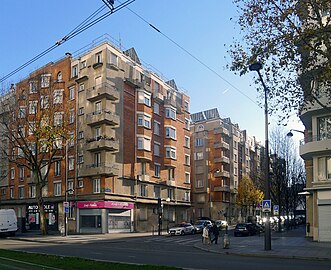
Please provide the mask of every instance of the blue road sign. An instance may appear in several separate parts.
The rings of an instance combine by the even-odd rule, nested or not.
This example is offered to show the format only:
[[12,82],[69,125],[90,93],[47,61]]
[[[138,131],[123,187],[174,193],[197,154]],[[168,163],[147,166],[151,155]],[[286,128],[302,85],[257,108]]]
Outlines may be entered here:
[[263,212],[271,212],[271,200],[263,200],[262,206]]
[[65,213],[69,213],[69,207],[65,207],[64,210]]

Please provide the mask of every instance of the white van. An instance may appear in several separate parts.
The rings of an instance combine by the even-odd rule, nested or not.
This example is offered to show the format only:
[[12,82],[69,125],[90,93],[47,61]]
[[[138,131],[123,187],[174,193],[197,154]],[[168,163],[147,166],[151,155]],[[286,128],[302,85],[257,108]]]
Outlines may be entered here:
[[15,235],[16,231],[18,230],[17,223],[17,217],[15,211],[12,209],[0,209],[0,234],[6,234]]

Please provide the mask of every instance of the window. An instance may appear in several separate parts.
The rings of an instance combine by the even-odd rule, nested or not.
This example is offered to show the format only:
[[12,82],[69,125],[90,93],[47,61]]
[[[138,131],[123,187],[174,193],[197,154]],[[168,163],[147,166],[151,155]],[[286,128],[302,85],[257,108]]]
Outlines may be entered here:
[[101,135],[101,127],[97,127],[95,128],[94,129],[94,137],[97,141]]
[[69,114],[69,122],[70,124],[74,123],[75,119],[75,114],[74,109],[70,109]]
[[160,108],[158,103],[156,102],[154,102],[154,107],[153,105],[154,110],[153,108],[154,113],[159,115],[160,113]]
[[202,138],[196,138],[195,143],[195,144],[197,147],[205,145],[204,144],[204,139]]
[[83,115],[84,113],[84,107],[80,107],[78,111],[78,115]]
[[137,119],[138,117],[138,126],[142,126],[146,128],[149,128],[150,130],[151,126],[151,117],[143,114],[138,114]]
[[84,156],[83,155],[79,155],[78,158],[78,164],[80,164],[84,163]]
[[184,101],[184,107],[185,111],[189,112],[187,111],[189,111],[189,102],[188,101]]
[[165,107],[165,114],[166,118],[170,118],[174,120],[176,120],[176,111],[175,109],[171,107],[167,107],[166,109]]
[[41,78],[41,86],[42,88],[49,87],[50,85],[50,75],[42,75]]
[[167,146],[166,148],[165,146],[166,158],[176,159],[176,148],[169,146]]
[[54,115],[54,125],[57,126],[62,126],[63,124],[63,112],[55,112]]
[[18,168],[19,172],[19,181],[24,181],[24,167],[23,166],[19,166]]
[[142,91],[138,91],[138,103],[148,105],[146,106],[151,106],[151,93],[146,92]]
[[72,68],[71,72],[72,78],[79,76],[78,75],[78,65],[74,65]]
[[159,93],[160,89],[160,87],[159,83],[158,83],[154,81],[154,93]]
[[80,84],[79,85],[79,91],[83,91],[85,89],[85,85],[86,84],[82,83]]
[[166,196],[172,200],[174,199],[174,190],[172,189],[167,189],[167,195],[169,196]]
[[13,199],[14,197],[14,189],[12,186],[10,189],[10,199]]
[[234,174],[236,177],[238,169],[235,165],[234,170]]
[[190,128],[190,120],[186,118],[185,119],[185,129],[189,130]]
[[101,189],[101,183],[99,178],[95,179],[93,179],[93,193],[100,193]]
[[185,173],[185,182],[186,184],[190,184],[190,173],[186,172]]
[[160,186],[154,186],[154,198],[160,198],[161,192]]
[[34,185],[30,185],[29,188],[29,198],[35,198],[36,196],[36,186]]
[[188,191],[186,191],[184,195],[184,200],[186,201],[190,201],[190,192]]
[[79,188],[83,188],[84,186],[84,181],[81,179],[79,179],[78,182],[78,186]]
[[25,136],[25,127],[23,126],[19,126],[18,129],[18,138],[24,138]]
[[160,135],[160,123],[154,120],[154,134],[159,135]]
[[37,110],[37,106],[38,102],[37,100],[32,100],[34,101],[29,101],[29,114],[36,114]]
[[97,153],[95,153],[94,156],[94,165],[95,167],[99,167],[101,164],[101,153],[99,152]]
[[68,162],[68,169],[70,170],[74,170],[74,164],[75,160],[74,157],[69,157]]
[[57,81],[60,82],[62,81],[62,73],[60,70],[57,75]]
[[24,106],[20,106],[19,109],[19,113],[18,117],[21,118],[25,118],[26,116],[26,107]]
[[203,152],[196,152],[195,155],[195,160],[203,160],[204,156]]
[[318,180],[321,181],[331,180],[331,157],[320,157],[322,158],[318,158]]
[[175,168],[168,168],[168,180],[174,180],[175,178]]
[[153,150],[155,156],[160,156],[160,143],[158,142],[154,142],[154,150],[153,148],[154,152]]
[[78,139],[83,139],[84,137],[84,132],[83,131],[79,131],[78,134]]
[[55,161],[54,166],[54,175],[56,176],[60,176],[61,172],[61,161]]
[[33,121],[34,122],[29,122],[28,130],[28,134],[30,135],[34,134],[35,130],[35,122]]
[[70,100],[74,100],[75,98],[75,87],[73,86],[74,87],[70,87],[69,90],[69,98]]
[[331,139],[331,116],[327,116],[329,117],[321,117],[317,119],[318,123],[318,140],[326,140]]
[[19,199],[23,199],[24,197],[24,187],[18,187],[18,191]]
[[86,60],[85,60],[81,62],[80,63],[80,69],[82,69],[86,67]]
[[96,102],[94,105],[95,109],[95,113],[97,114],[101,113],[102,109],[102,103],[100,102]]
[[166,138],[170,138],[176,140],[176,129],[173,127],[166,127],[165,132],[166,130],[165,136]]
[[161,165],[156,163],[154,165],[154,176],[156,177],[160,177]]
[[48,108],[49,104],[49,97],[47,96],[41,96],[40,99],[40,108],[43,109]]
[[190,155],[185,155],[185,165],[188,165],[189,167],[190,163]]
[[95,78],[95,85],[96,87],[100,87],[102,84],[102,76],[99,76]]
[[74,132],[70,132],[72,133],[69,133],[69,144],[68,142],[69,147],[73,147],[75,142],[74,139]]
[[29,149],[32,155],[36,155],[36,142],[32,142],[30,143],[29,144],[28,149]]
[[145,197],[147,197],[147,185],[143,184],[140,184],[140,190],[139,195]]
[[151,140],[150,138],[142,137],[137,137],[137,146],[139,150],[143,150],[150,151],[151,149]]
[[63,89],[56,89],[58,90],[54,90],[54,104],[62,104],[63,102]]
[[197,179],[196,182],[196,188],[200,188],[204,187],[204,184],[202,179]]
[[185,137],[185,147],[190,148],[190,137],[186,136]]
[[61,183],[54,183],[54,196],[61,196],[61,192],[62,194],[61,189]]
[[110,63],[116,66],[118,65],[118,58],[116,54],[115,56],[115,54],[111,52],[110,57]]
[[74,188],[74,182],[71,180],[70,179],[67,183],[67,186],[68,194],[73,194]]
[[15,179],[15,170],[13,166],[10,171],[10,179],[13,180]]
[[62,149],[62,138],[56,138],[54,143],[54,147],[57,149]]
[[30,81],[29,84],[30,93],[37,93],[37,81]]
[[140,171],[141,175],[146,175],[147,170],[146,169],[146,161],[145,163],[144,161],[140,163]]
[[102,52],[98,52],[100,53],[95,54],[95,63],[102,63]]

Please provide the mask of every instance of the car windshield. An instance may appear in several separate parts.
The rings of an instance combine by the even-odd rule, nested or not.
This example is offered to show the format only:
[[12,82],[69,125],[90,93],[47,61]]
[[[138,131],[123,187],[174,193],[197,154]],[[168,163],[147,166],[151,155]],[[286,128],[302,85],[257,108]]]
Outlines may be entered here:
[[194,224],[196,225],[204,225],[205,221],[199,221]]
[[185,227],[186,224],[178,224],[174,227]]
[[236,227],[237,228],[239,229],[246,228],[246,225],[244,224],[237,224]]

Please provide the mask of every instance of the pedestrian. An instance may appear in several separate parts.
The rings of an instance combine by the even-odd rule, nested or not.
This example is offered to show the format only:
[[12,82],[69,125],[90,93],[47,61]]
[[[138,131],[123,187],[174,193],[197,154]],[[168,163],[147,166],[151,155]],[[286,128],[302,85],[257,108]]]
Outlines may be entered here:
[[203,244],[208,245],[210,244],[209,231],[207,226],[206,225],[203,229],[202,238],[203,236]]
[[212,240],[211,239],[211,243],[215,242],[215,244],[217,244],[219,235],[219,229],[215,223],[212,227],[212,229],[211,229],[214,236]]

